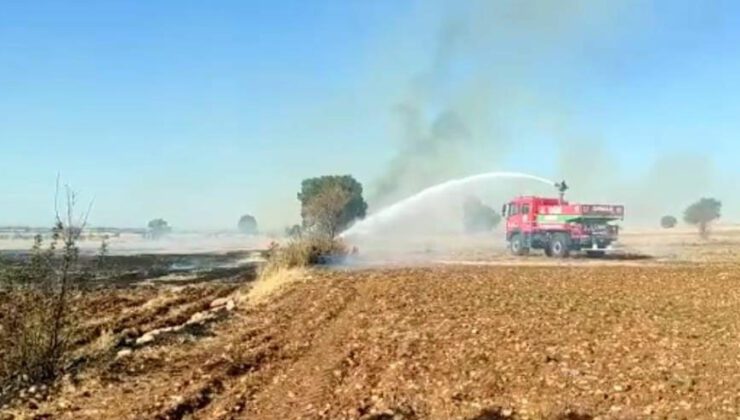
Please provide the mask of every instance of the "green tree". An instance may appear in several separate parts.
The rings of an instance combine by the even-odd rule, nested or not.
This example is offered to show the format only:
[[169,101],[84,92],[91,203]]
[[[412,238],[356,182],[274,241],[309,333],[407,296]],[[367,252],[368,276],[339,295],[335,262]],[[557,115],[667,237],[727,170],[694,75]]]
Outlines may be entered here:
[[367,204],[362,196],[363,188],[361,184],[350,175],[342,176],[327,176],[305,179],[302,183],[301,190],[297,196],[301,203],[301,214],[303,222],[303,227],[320,234],[333,238],[357,219],[365,218],[367,208]]
[[171,232],[171,228],[165,220],[160,218],[151,220],[148,224],[148,227],[150,236],[155,239],[159,238]]
[[256,219],[252,215],[245,214],[239,219],[238,226],[239,231],[244,234],[250,235],[254,235],[258,233],[258,227]]
[[331,240],[344,228],[343,216],[344,210],[350,199],[349,192],[335,184],[329,184],[319,190],[317,194],[312,197],[307,204],[304,223],[306,223],[309,230],[315,234],[318,234]]
[[500,223],[501,217],[494,209],[484,204],[477,197],[471,196],[466,198],[463,204],[463,224],[466,232],[471,233],[490,231]]
[[700,235],[703,237],[708,237],[708,229],[709,223],[721,217],[721,203],[719,200],[712,198],[703,198],[698,201],[690,205],[684,212],[684,221],[689,224],[698,226]]
[[670,215],[666,215],[661,218],[660,223],[662,228],[668,229],[673,228],[677,225],[677,221],[676,217]]

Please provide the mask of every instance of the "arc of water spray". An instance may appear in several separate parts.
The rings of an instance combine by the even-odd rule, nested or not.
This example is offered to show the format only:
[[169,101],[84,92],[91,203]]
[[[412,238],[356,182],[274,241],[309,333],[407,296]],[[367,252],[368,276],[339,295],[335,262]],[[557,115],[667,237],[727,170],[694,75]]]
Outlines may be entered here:
[[357,223],[341,234],[340,237],[347,237],[370,233],[376,226],[380,226],[402,214],[405,209],[413,208],[415,204],[431,197],[477,183],[483,181],[501,178],[513,178],[528,179],[552,185],[556,184],[554,181],[534,175],[516,172],[488,172],[462,178],[450,180],[430,187],[385,208],[363,220]]

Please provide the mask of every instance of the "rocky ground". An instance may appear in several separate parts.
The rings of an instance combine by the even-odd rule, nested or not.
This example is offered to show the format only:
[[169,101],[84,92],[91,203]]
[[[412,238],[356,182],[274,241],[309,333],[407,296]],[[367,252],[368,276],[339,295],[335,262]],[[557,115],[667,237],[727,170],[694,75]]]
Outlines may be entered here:
[[433,266],[385,269],[313,270],[269,298],[249,301],[248,285],[208,283],[181,287],[140,288],[93,295],[79,307],[90,314],[90,342],[112,335],[100,358],[59,382],[53,390],[31,389],[3,411],[5,417],[114,418],[423,418],[495,419],[500,418],[627,418],[650,417],[693,418],[734,418],[740,411],[740,263],[727,261],[711,263],[563,266]]

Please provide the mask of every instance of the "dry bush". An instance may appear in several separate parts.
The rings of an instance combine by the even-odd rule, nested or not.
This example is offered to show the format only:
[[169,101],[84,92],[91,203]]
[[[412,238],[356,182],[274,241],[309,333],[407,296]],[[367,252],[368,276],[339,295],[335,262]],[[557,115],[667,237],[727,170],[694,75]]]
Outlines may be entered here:
[[286,245],[276,247],[271,249],[266,267],[264,268],[264,272],[275,271],[281,269],[287,269],[299,267],[303,267],[330,262],[334,260],[341,259],[348,254],[347,248],[341,240],[335,239],[330,239],[323,236],[313,235],[310,235],[290,240]]
[[273,244],[268,251],[268,260],[258,279],[252,286],[247,295],[247,300],[253,303],[260,302],[285,285],[305,278],[306,274],[303,269],[313,265],[329,263],[340,260],[348,255],[348,249],[340,239],[330,239],[321,233],[312,235],[306,235],[294,238],[284,245]]
[[51,381],[61,372],[69,357],[75,321],[72,315],[71,300],[74,293],[91,274],[80,267],[77,243],[87,219],[87,213],[78,219],[74,216],[75,194],[67,188],[65,216],[58,215],[49,247],[43,248],[41,236],[37,236],[29,259],[19,267],[13,267],[4,273],[0,287],[0,355],[0,404],[23,387],[35,383]]
[[51,314],[45,305],[49,302],[42,293],[28,290],[24,291],[15,290],[6,293],[3,299],[5,301],[2,307],[3,316],[0,320],[0,344],[3,350],[3,354],[0,358],[0,378],[3,389],[10,385],[8,381],[22,382],[38,379],[44,379],[53,368],[57,358],[55,354],[50,353],[48,325],[52,324]]
[[61,251],[61,255],[57,255],[53,248],[41,251],[39,247],[40,241],[38,238],[31,260],[6,279],[0,310],[4,315],[0,318],[0,346],[2,350],[0,357],[0,392],[4,396],[10,395],[13,391],[32,383],[51,381],[55,377],[64,363],[70,342],[70,334],[73,321],[70,315],[69,301],[72,293],[73,285],[72,264],[76,258],[77,250],[66,245]]

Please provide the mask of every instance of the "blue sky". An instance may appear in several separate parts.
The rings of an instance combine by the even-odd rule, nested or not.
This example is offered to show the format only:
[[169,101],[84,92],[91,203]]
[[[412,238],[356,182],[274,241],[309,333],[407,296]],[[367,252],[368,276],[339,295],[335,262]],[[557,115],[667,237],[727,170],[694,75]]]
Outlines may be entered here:
[[[400,148],[392,129],[391,108],[406,96],[413,78],[431,73],[434,87],[424,103],[431,115],[453,103],[471,111],[476,142],[468,173],[481,169],[521,170],[555,178],[569,171],[559,167],[566,137],[579,139],[602,152],[620,173],[618,182],[637,182],[664,153],[697,157],[709,162],[713,178],[702,188],[727,195],[728,205],[739,195],[737,161],[740,151],[740,5],[735,2],[626,1],[617,6],[583,6],[589,2],[527,2],[530,8],[490,7],[484,2],[313,1],[149,1],[12,1],[0,3],[0,141],[3,171],[0,180],[0,224],[49,225],[56,172],[86,199],[96,199],[91,222],[98,225],[141,226],[159,216],[182,228],[230,228],[242,213],[253,213],[268,226],[279,226],[297,219],[295,194],[302,178],[328,173],[352,173],[370,189]],[[445,58],[445,71],[431,70],[439,53],[439,32],[450,19],[465,28],[464,44]],[[476,109],[476,86],[492,87],[486,105]]]

